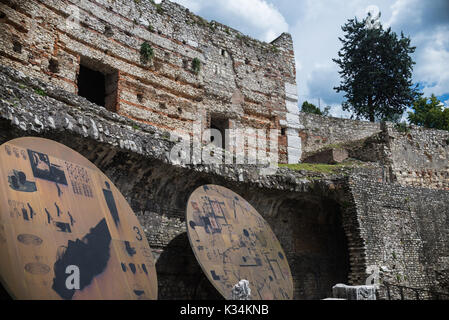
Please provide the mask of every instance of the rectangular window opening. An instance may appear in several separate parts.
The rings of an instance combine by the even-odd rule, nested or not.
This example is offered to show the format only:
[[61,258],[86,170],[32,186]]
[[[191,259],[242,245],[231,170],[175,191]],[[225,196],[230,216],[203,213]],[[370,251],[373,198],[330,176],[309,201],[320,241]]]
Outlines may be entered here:
[[[226,149],[226,132],[229,128],[229,119],[223,117],[217,116],[212,115],[211,118],[210,123],[210,127],[211,129],[215,129],[219,131],[221,135],[221,148]],[[214,143],[218,146],[218,143],[215,143],[215,138],[211,132],[211,138],[210,142]]]
[[81,58],[81,60],[79,72],[77,80],[78,91],[78,95],[84,97],[89,101],[116,113],[117,109],[118,89],[118,71],[96,61]]

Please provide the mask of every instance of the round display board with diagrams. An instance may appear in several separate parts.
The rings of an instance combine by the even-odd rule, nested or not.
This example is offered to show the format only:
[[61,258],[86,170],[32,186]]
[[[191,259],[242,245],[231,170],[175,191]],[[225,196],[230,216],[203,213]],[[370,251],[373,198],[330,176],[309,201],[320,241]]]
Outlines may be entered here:
[[293,293],[293,283],[290,269],[284,252],[279,242],[268,224],[249,203],[237,194],[226,188],[214,185],[206,185],[197,189],[188,200],[186,221],[189,240],[195,255],[205,274],[218,291],[227,299],[231,299],[234,286],[241,280],[248,280],[251,292],[250,300],[285,300],[292,299]]
[[143,230],[129,205],[119,191],[105,175],[90,162],[70,148],[50,140],[35,138],[18,138],[0,146],[0,280],[10,295],[15,299],[157,299],[157,280],[154,259]]

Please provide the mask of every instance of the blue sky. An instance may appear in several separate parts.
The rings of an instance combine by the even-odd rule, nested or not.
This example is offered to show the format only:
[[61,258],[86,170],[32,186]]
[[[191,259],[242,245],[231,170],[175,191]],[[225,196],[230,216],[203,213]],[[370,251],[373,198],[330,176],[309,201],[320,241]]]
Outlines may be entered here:
[[221,22],[257,39],[270,42],[283,32],[291,32],[294,42],[300,103],[306,100],[315,104],[320,100],[322,107],[330,104],[332,116],[347,117],[351,115],[341,109],[343,94],[338,94],[332,89],[340,83],[337,65],[332,61],[341,47],[338,37],[344,36],[340,28],[347,20],[356,16],[361,19],[365,17],[368,10],[381,12],[381,23],[386,27],[390,26],[398,34],[402,31],[412,39],[412,45],[418,47],[413,57],[415,61],[413,79],[415,83],[419,83],[425,95],[435,94],[449,107],[449,0],[306,0],[173,0],[205,18]]

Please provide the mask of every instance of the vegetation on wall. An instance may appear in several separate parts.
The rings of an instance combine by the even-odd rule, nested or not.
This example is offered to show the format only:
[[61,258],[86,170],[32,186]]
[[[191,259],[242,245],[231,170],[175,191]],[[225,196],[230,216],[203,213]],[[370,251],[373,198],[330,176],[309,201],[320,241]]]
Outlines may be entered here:
[[34,90],[36,94],[43,96],[47,96],[47,93],[42,89],[38,88]]
[[201,63],[199,59],[198,58],[194,58],[192,62],[192,69],[196,75],[197,74],[200,72],[201,68]]
[[154,50],[149,43],[145,42],[143,43],[142,43],[140,52],[143,63],[147,63],[151,61],[154,57]]
[[157,13],[159,14],[163,14],[164,12],[164,11],[161,4],[154,3],[156,2],[154,0],[150,0],[151,3],[155,6],[156,10]]

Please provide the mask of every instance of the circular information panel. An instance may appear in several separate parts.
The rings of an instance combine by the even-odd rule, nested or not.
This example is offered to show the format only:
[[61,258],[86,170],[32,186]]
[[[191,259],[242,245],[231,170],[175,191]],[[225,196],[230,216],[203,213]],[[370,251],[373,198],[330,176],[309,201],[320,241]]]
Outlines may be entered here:
[[268,224],[248,202],[235,193],[223,187],[212,185],[206,185],[197,189],[189,199],[187,207],[187,216],[186,220],[189,239],[195,255],[203,270],[216,289],[227,299],[232,299],[232,291],[234,287],[241,280],[248,280],[251,293],[250,300],[283,300],[292,299],[293,293],[293,282],[288,262],[279,242]]
[[157,299],[157,280],[153,256],[141,226],[126,200],[108,178],[90,162],[74,151],[63,145],[50,140],[35,138],[19,138],[0,146],[0,281],[14,299]]

